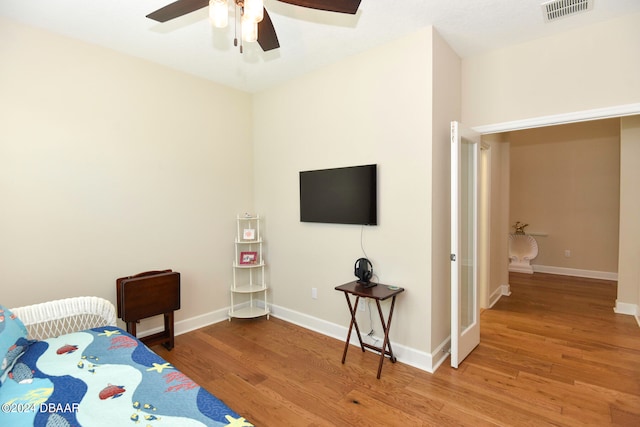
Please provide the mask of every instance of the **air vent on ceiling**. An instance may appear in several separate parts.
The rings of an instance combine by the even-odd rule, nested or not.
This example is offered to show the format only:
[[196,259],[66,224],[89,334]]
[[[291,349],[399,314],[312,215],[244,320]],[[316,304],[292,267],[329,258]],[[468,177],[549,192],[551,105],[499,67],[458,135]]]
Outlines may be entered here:
[[555,0],[544,3],[541,5],[543,12],[544,18],[546,22],[551,22],[564,17],[587,11],[593,9],[593,4],[594,0]]

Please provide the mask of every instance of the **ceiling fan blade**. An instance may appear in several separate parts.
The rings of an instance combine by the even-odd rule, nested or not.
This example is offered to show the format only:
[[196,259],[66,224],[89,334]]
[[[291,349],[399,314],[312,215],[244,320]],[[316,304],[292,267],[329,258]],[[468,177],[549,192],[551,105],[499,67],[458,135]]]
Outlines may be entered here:
[[209,4],[209,0],[178,0],[145,16],[159,22],[165,22],[203,8]]
[[263,51],[267,51],[275,49],[280,47],[276,32],[270,17],[265,8],[264,11],[264,16],[262,21],[258,23],[258,40],[257,40]]
[[303,7],[327,11],[351,14],[356,13],[361,2],[361,0],[278,0],[286,3]]

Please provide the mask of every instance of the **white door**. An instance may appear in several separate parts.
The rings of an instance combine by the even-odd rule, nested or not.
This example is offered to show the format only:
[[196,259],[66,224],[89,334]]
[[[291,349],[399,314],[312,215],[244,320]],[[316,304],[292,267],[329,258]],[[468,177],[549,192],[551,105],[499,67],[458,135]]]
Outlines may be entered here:
[[480,135],[463,127],[459,122],[451,122],[451,366],[455,368],[463,361],[480,342],[480,333],[478,287],[478,258],[477,254],[478,236],[478,175]]

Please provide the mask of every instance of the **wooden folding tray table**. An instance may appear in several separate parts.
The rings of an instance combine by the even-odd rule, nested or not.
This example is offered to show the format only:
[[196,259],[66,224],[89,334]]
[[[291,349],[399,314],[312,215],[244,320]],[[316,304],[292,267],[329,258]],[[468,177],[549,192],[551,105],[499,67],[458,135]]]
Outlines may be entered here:
[[[344,365],[348,349],[352,330],[355,326],[355,328],[361,348],[363,352],[368,348],[381,353],[377,374],[377,378],[380,378],[383,362],[386,354],[389,356],[392,363],[396,363],[396,359],[393,353],[389,338],[389,332],[395,304],[396,296],[404,291],[404,288],[380,284],[371,287],[367,287],[355,281],[335,287],[335,289],[343,292],[346,298],[351,316],[351,320],[346,340],[342,360]],[[375,300],[384,333],[384,339],[381,347],[376,346],[363,342],[356,318],[356,312],[359,301],[361,297],[368,298]],[[385,321],[381,307],[380,301],[392,298],[388,319]],[[353,306],[349,296],[350,294],[356,297]]]
[[117,279],[116,284],[118,317],[126,323],[127,331],[136,337],[136,325],[142,319],[162,314],[164,318],[164,331],[140,338],[142,342],[149,346],[161,344],[170,350],[174,347],[174,311],[180,309],[180,273],[169,270],[151,271]]

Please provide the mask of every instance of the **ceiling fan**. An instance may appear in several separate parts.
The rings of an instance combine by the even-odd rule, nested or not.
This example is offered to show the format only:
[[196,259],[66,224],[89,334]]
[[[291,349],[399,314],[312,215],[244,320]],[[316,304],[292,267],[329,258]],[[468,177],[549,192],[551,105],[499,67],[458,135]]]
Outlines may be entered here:
[[[147,15],[146,17],[162,23],[190,13],[210,5],[210,0],[178,0]],[[327,11],[351,14],[355,14],[360,4],[361,0],[277,0],[282,2],[298,6]],[[273,24],[265,8],[263,8],[263,17],[261,21],[257,23],[257,40],[263,51],[268,51],[274,49],[281,47],[280,46]],[[245,0],[229,0],[234,2],[244,12]]]

